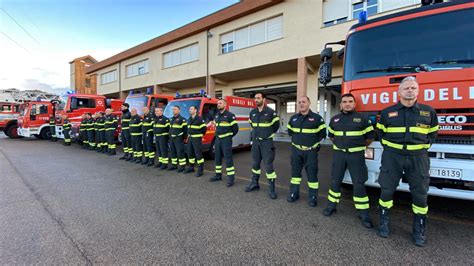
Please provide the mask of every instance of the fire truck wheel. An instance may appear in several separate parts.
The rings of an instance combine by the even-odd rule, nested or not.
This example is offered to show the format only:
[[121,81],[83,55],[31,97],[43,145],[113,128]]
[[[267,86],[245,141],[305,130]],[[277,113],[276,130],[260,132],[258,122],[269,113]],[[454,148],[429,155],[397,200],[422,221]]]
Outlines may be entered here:
[[13,125],[9,125],[5,130],[6,131],[4,131],[7,136],[11,138],[20,138],[20,136],[19,136],[17,131],[18,127],[17,124],[11,124]]
[[42,129],[40,134],[41,138],[46,140],[51,138],[51,132],[49,127],[46,127]]
[[34,137],[38,139],[42,139],[41,135],[37,134],[34,134]]

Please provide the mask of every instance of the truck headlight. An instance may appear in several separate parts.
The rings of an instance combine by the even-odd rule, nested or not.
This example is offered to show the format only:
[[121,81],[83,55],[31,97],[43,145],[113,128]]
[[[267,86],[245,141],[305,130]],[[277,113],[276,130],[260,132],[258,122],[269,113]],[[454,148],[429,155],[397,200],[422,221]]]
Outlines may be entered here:
[[374,158],[374,148],[366,148],[365,151],[365,159],[373,160]]

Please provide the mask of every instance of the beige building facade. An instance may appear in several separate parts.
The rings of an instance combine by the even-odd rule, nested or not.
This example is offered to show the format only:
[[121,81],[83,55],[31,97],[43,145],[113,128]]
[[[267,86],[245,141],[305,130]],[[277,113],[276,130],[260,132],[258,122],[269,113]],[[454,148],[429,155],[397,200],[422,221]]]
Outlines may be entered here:
[[281,131],[285,132],[288,118],[296,112],[296,97],[306,95],[310,97],[312,110],[321,114],[326,121],[338,111],[338,100],[342,78],[342,62],[336,59],[333,63],[333,80],[326,89],[318,83],[319,54],[326,43],[344,40],[349,28],[356,23],[360,12],[366,11],[370,18],[412,8],[419,6],[419,0],[363,0],[244,0],[231,6],[95,64],[86,69],[86,73],[97,75],[97,93],[111,97],[124,98],[132,91],[174,94],[194,93],[202,89],[212,96],[234,95],[249,97],[258,90],[267,94],[271,107],[275,109],[282,119]]

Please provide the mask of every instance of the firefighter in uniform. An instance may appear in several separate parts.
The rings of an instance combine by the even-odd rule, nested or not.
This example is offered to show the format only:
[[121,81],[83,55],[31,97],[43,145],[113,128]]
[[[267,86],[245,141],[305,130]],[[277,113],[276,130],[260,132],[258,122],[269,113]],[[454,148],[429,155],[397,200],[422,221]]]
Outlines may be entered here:
[[131,114],[129,110],[129,104],[127,103],[123,103],[121,107],[122,112],[121,121],[121,139],[124,155],[119,159],[121,160],[125,160],[129,161],[133,159],[133,154],[131,146],[131,139],[129,123],[130,123]]
[[56,124],[55,117],[54,115],[51,115],[49,119],[49,123],[51,135],[51,139],[49,139],[53,142],[55,142],[57,141],[57,137],[56,133],[55,124]]
[[186,171],[186,173],[194,172],[194,167],[197,162],[198,170],[195,177],[199,177],[203,175],[204,159],[202,153],[202,139],[205,134],[207,129],[205,121],[198,114],[198,108],[195,106],[191,106],[189,109],[190,116],[188,122],[188,135],[187,152],[189,163],[189,167]]
[[226,186],[229,187],[233,186],[235,177],[235,170],[233,162],[232,145],[232,139],[238,132],[239,128],[234,114],[226,110],[227,103],[224,99],[220,99],[217,104],[218,112],[210,123],[216,126],[215,137],[215,176],[210,178],[210,182],[220,181],[222,178],[222,157],[224,157],[226,164],[227,182]]
[[97,152],[101,152],[106,153],[107,151],[107,143],[105,137],[105,118],[103,113],[102,112],[98,112],[96,116],[95,126],[96,128],[96,137],[98,141],[97,142],[97,146],[96,148]]
[[68,146],[72,145],[71,144],[71,138],[70,134],[72,126],[72,125],[68,118],[67,119],[67,115],[62,115],[63,123],[63,129],[64,141],[63,145]]
[[417,98],[419,91],[419,86],[414,77],[409,76],[403,79],[399,86],[398,92],[400,100],[397,104],[382,110],[377,128],[384,149],[382,157],[379,181],[381,189],[381,195],[379,200],[380,222],[377,234],[381,237],[387,238],[390,233],[390,210],[393,205],[393,195],[399,183],[401,177],[405,177],[408,182],[412,198],[412,208],[414,215],[412,236],[416,246],[424,246],[426,242],[425,233],[426,216],[428,212],[427,197],[430,180],[429,172],[430,164],[428,153],[431,141],[435,138],[439,127],[436,112],[432,107],[417,103]]
[[92,114],[88,113],[87,128],[87,134],[89,145],[89,150],[94,150],[96,146],[95,140],[94,127],[94,119],[92,116]]
[[108,154],[111,156],[116,155],[115,133],[118,125],[118,120],[116,116],[112,114],[113,110],[109,108],[110,109],[106,109],[105,114],[104,122],[105,122],[104,128],[105,132],[105,137],[106,143],[108,150]]
[[170,171],[178,169],[178,172],[183,172],[186,164],[186,161],[184,149],[184,140],[187,136],[187,123],[185,118],[180,115],[180,106],[173,106],[173,116],[170,120],[170,141],[171,161],[172,165],[168,170]]
[[142,132],[144,152],[144,161],[141,163],[144,165],[150,166],[154,165],[154,160],[155,154],[153,144],[153,133],[154,115],[155,114],[151,113],[148,107],[143,107],[143,114],[144,112],[143,119]]
[[355,207],[358,211],[363,226],[369,229],[373,227],[369,214],[369,198],[366,192],[365,183],[368,177],[368,171],[365,162],[365,148],[374,140],[374,130],[367,116],[355,111],[356,104],[355,97],[351,94],[344,94],[341,98],[340,108],[342,112],[331,118],[328,130],[328,135],[331,139],[333,143],[333,157],[331,183],[328,195],[328,204],[326,208],[323,212],[324,216],[329,216],[336,212],[336,208],[341,198],[341,185],[346,169],[348,169],[350,174],[353,185],[353,198]]
[[317,176],[318,172],[318,152],[320,148],[320,143],[326,136],[326,127],[323,118],[310,110],[310,99],[306,96],[301,96],[298,101],[299,112],[291,117],[287,126],[289,135],[291,136],[292,151],[291,156],[291,172],[290,191],[286,201],[293,202],[299,199],[299,187],[302,180],[302,169],[305,168],[308,181],[308,205],[314,208],[317,204],[317,199],[319,184]]
[[169,162],[168,153],[169,132],[170,126],[170,120],[163,115],[163,108],[155,108],[154,131],[156,150],[158,157],[158,163],[155,167],[159,168],[162,170],[166,170]]
[[82,119],[79,128],[79,136],[82,143],[82,149],[87,149],[89,145],[87,137],[87,129],[88,125],[87,124],[88,118],[86,113],[85,113],[83,114],[82,115]]
[[251,136],[252,140],[252,149],[251,147],[253,165],[252,166],[252,180],[249,185],[245,188],[246,193],[255,190],[259,190],[259,178],[261,174],[261,170],[260,165],[263,160],[269,185],[269,196],[272,200],[277,198],[275,187],[275,182],[277,175],[272,164],[275,158],[275,148],[273,142],[274,135],[279,128],[279,118],[273,109],[265,105],[266,96],[261,92],[257,92],[254,97],[257,108],[253,109],[250,113],[249,118],[249,122],[252,128]]
[[92,125],[93,123],[94,139],[94,144],[95,142],[94,150],[98,151],[100,146],[101,146],[99,129],[100,129],[99,123],[100,125],[101,114],[100,112],[96,112],[93,116],[93,120]]
[[130,161],[137,163],[137,164],[142,162],[142,158],[143,154],[142,149],[142,119],[138,114],[136,109],[132,107],[131,112],[131,117],[129,125],[130,127],[131,142],[133,154],[133,159]]

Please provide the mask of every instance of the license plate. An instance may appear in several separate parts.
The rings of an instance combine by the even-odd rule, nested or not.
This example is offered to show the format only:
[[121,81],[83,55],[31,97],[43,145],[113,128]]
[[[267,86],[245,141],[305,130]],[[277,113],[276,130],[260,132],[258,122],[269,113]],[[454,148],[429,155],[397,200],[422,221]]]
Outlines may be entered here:
[[431,168],[430,171],[430,176],[432,177],[451,178],[457,178],[461,179],[462,177],[462,170],[460,169],[441,168],[440,168]]

